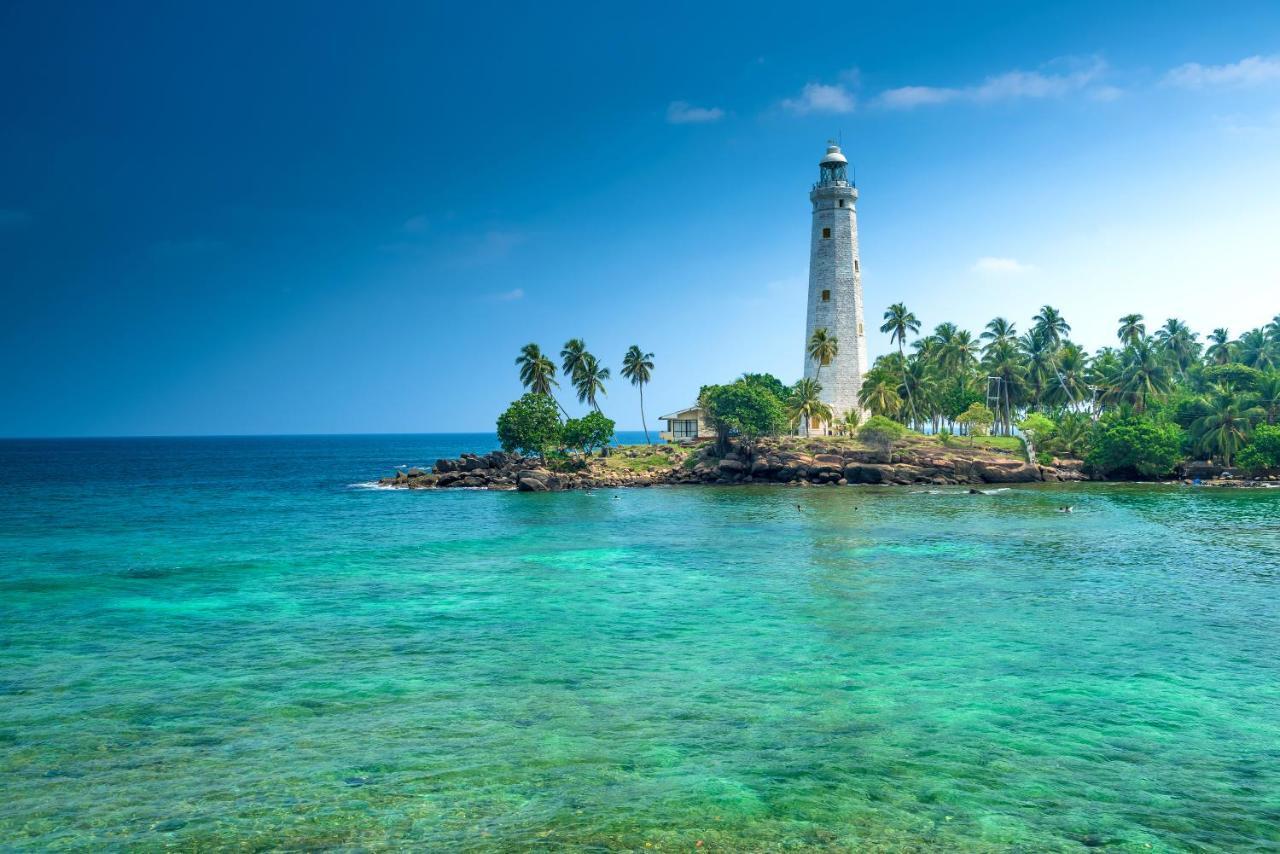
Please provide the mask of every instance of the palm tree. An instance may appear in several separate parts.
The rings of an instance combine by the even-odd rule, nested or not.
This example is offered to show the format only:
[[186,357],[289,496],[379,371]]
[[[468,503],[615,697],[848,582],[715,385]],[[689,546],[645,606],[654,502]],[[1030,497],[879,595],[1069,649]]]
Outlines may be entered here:
[[1266,420],[1269,425],[1277,423],[1280,419],[1280,372],[1272,371],[1264,374],[1256,381],[1255,388],[1258,404],[1265,411]]
[[1256,328],[1243,334],[1236,343],[1236,354],[1241,363],[1260,370],[1267,370],[1276,367],[1277,361],[1273,347],[1264,328]]
[[1198,335],[1192,331],[1186,323],[1171,317],[1154,335],[1166,354],[1176,365],[1180,376],[1185,376],[1188,369],[1198,359],[1201,347],[1197,340]]
[[1211,363],[1217,365],[1223,365],[1229,363],[1232,358],[1233,346],[1230,341],[1230,336],[1227,328],[1216,328],[1208,337],[1210,344],[1206,351],[1206,356]]
[[1144,317],[1140,314],[1129,314],[1119,318],[1120,326],[1117,332],[1117,336],[1124,345],[1132,344],[1145,336],[1146,328],[1143,322]]
[[643,392],[644,385],[650,381],[654,366],[652,353],[645,353],[636,345],[631,345],[624,357],[621,375],[639,388],[642,423],[646,438],[646,444],[651,444],[644,413]]
[[590,355],[586,349],[584,340],[580,338],[573,338],[566,342],[560,353],[562,363],[563,375],[576,384],[577,378],[585,363],[586,358]]
[[1041,333],[1049,344],[1056,348],[1064,337],[1071,331],[1071,327],[1057,310],[1045,304],[1032,319],[1035,324],[1034,328]]
[[584,357],[582,365],[573,380],[577,393],[579,402],[588,404],[598,412],[601,411],[597,401],[598,395],[606,395],[604,381],[609,379],[611,375],[610,370],[606,367],[602,367],[594,356],[588,353]]
[[1056,347],[1051,344],[1045,333],[1037,327],[1026,333],[1018,340],[1018,345],[1023,355],[1026,374],[1026,380],[1032,403],[1038,405],[1042,404],[1045,393],[1051,384],[1051,377],[1056,374]]
[[1121,379],[1123,397],[1139,413],[1144,411],[1151,397],[1163,395],[1171,391],[1171,382],[1168,368],[1153,343],[1146,339],[1142,339],[1125,349],[1123,356],[1124,366]]
[[1197,448],[1203,452],[1220,456],[1228,468],[1236,451],[1247,442],[1254,424],[1263,412],[1252,404],[1249,397],[1232,390],[1220,387],[1208,402],[1209,413],[1198,418],[1191,426],[1192,434],[1197,437]]
[[789,414],[794,425],[804,424],[805,436],[809,436],[809,427],[812,420],[818,420],[829,423],[832,419],[832,412],[829,406],[820,399],[822,387],[816,379],[804,378],[796,383],[787,402]]
[[1059,349],[1056,358],[1057,369],[1055,373],[1056,384],[1046,394],[1046,400],[1054,405],[1066,407],[1084,398],[1088,392],[1088,383],[1086,377],[1088,360],[1083,350],[1075,343],[1066,340]]
[[997,317],[986,324],[985,331],[980,334],[980,339],[987,341],[983,348],[983,354],[986,358],[996,348],[1015,341],[1017,334],[1015,324],[1002,317]]
[[520,368],[520,379],[524,387],[536,394],[552,395],[551,389],[559,386],[555,379],[556,369],[554,363],[542,353],[537,343],[529,343],[522,348],[515,362]]
[[883,316],[884,322],[880,327],[881,333],[890,333],[890,344],[897,343],[899,354],[903,358],[904,376],[903,386],[906,391],[909,415],[913,422],[915,418],[915,408],[910,386],[906,379],[905,372],[905,336],[909,333],[917,333],[921,327],[919,319],[907,309],[904,303],[899,302],[892,305],[886,310]]
[[829,364],[838,354],[838,341],[835,337],[830,335],[826,328],[816,328],[812,334],[808,344],[808,355],[817,365],[814,378],[815,382],[820,376],[820,369],[825,364]]
[[881,368],[873,367],[864,377],[858,396],[860,405],[875,415],[892,417],[900,410],[903,401],[896,390],[898,381]]

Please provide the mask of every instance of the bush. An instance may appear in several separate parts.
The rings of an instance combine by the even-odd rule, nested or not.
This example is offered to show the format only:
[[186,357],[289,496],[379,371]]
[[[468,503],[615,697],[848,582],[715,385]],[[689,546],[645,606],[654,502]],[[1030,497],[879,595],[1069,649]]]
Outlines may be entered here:
[[1048,439],[1055,429],[1055,423],[1042,413],[1032,412],[1016,424],[1020,431],[1027,436],[1033,444],[1039,444]]
[[504,450],[546,456],[547,452],[560,446],[562,438],[562,428],[557,407],[549,395],[528,393],[515,402],[498,418],[497,425],[498,436]]
[[1107,476],[1117,475],[1156,478],[1170,475],[1182,458],[1183,435],[1181,429],[1174,423],[1159,423],[1134,414],[1124,414],[1099,423],[1096,427],[1086,462],[1091,468]]
[[1237,461],[1240,467],[1250,472],[1260,472],[1265,470],[1280,469],[1280,425],[1261,425],[1254,432],[1249,444],[1238,454]]
[[784,403],[761,383],[741,380],[725,385],[703,386],[698,401],[718,431],[719,443],[723,448],[728,437],[732,435],[740,438],[748,451],[758,437],[779,433],[786,425],[787,419]]
[[858,431],[858,438],[863,442],[876,448],[880,453],[885,462],[890,462],[893,444],[900,440],[906,435],[907,431],[903,425],[884,416],[879,415],[871,417]]

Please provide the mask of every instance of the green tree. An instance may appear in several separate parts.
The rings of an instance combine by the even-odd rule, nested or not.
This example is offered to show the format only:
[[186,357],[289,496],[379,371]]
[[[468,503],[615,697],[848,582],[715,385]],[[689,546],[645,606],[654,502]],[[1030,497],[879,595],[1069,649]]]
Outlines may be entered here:
[[896,389],[898,382],[897,378],[892,376],[881,368],[873,367],[863,378],[863,382],[859,392],[859,404],[874,415],[891,416],[899,413],[903,402]]
[[621,373],[623,377],[639,388],[642,423],[646,438],[646,444],[652,444],[648,433],[644,410],[643,391],[644,385],[650,382],[654,367],[653,358],[653,353],[645,353],[636,345],[632,345],[627,351],[624,357]]
[[1267,425],[1277,424],[1280,420],[1280,371],[1271,371],[1260,376],[1256,381],[1254,387],[1256,393],[1258,405],[1264,410]]
[[773,394],[778,400],[783,401],[790,395],[791,389],[774,375],[767,373],[744,373],[740,379],[741,381],[761,387]]
[[745,452],[750,456],[759,437],[780,433],[785,427],[787,420],[783,403],[773,394],[761,386],[739,380],[727,385],[704,386],[699,395],[699,405],[718,432],[718,447],[724,451],[730,436],[737,436]]
[[911,385],[908,381],[906,375],[905,338],[908,333],[917,333],[922,326],[919,320],[902,302],[891,305],[884,313],[883,318],[885,322],[880,326],[880,332],[890,334],[890,344],[896,343],[902,364],[903,376],[903,388],[906,394],[909,418],[914,421],[916,417]]
[[1117,332],[1117,336],[1124,345],[1131,345],[1145,337],[1146,329],[1142,314],[1128,314],[1119,319],[1120,326]]
[[586,349],[584,340],[580,338],[573,338],[566,342],[560,353],[563,375],[575,384],[589,354]]
[[821,400],[822,386],[814,379],[802,378],[796,384],[787,400],[788,415],[793,425],[804,424],[805,436],[809,436],[810,422],[816,419],[829,423],[832,419],[832,412],[829,406]]
[[562,427],[556,405],[549,395],[531,391],[511,404],[497,420],[498,436],[504,450],[538,455],[545,458],[547,452],[560,446],[562,439]]
[[850,435],[854,435],[861,422],[861,412],[856,409],[851,409],[846,412],[841,420],[842,428],[842,432]]
[[579,402],[587,404],[599,412],[598,396],[606,394],[604,381],[609,379],[611,375],[610,368],[602,367],[593,355],[585,353],[582,364],[573,378]]
[[1252,399],[1248,396],[1229,388],[1220,388],[1208,401],[1208,413],[1192,423],[1191,432],[1195,439],[1195,448],[1203,453],[1220,456],[1226,466],[1230,466],[1235,453],[1248,441],[1254,425],[1263,415],[1263,411],[1252,404]]
[[1242,468],[1255,473],[1263,471],[1280,469],[1280,425],[1261,425],[1254,432],[1249,444],[1242,449],[1238,458],[1238,463]]
[[1033,446],[1038,447],[1052,435],[1056,428],[1055,423],[1049,418],[1041,413],[1033,412],[1018,422],[1018,428],[1029,439]]
[[970,445],[973,445],[975,436],[987,436],[995,420],[995,415],[990,409],[981,403],[974,402],[955,420],[968,428],[970,435]]
[[858,430],[858,438],[864,443],[873,447],[878,451],[883,462],[887,463],[891,461],[893,448],[896,442],[900,441],[907,433],[906,427],[897,422],[880,415],[870,417]]
[[1206,356],[1211,364],[1220,365],[1226,364],[1232,360],[1234,347],[1230,340],[1229,331],[1225,328],[1215,328],[1208,338],[1210,344],[1206,351]]
[[1182,457],[1182,431],[1173,423],[1158,423],[1135,413],[1118,413],[1096,424],[1092,441],[1092,446],[1085,459],[1089,466],[1107,476],[1118,475],[1133,477],[1160,478],[1172,473]]
[[825,328],[819,328],[814,330],[808,342],[807,351],[809,358],[816,363],[815,380],[819,380],[821,367],[835,359],[838,354],[838,340]]
[[592,411],[580,418],[570,419],[563,425],[563,441],[566,446],[579,449],[585,454],[589,454],[596,449],[603,449],[613,441],[615,430],[615,422],[597,411]]

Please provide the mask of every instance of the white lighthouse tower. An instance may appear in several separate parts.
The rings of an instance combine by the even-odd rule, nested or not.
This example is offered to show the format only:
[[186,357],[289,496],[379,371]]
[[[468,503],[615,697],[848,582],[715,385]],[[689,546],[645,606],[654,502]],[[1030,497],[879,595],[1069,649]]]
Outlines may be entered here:
[[[807,314],[805,337],[804,377],[817,379],[822,386],[821,399],[830,406],[837,420],[851,410],[860,410],[858,396],[867,359],[863,317],[863,299],[861,283],[856,212],[857,189],[848,177],[848,162],[837,144],[831,141],[820,163],[820,174],[810,193],[812,205],[812,227]],[[837,340],[838,354],[828,362],[820,365],[808,356],[809,342],[817,329],[824,329]],[[830,432],[831,424],[814,425],[813,429]]]

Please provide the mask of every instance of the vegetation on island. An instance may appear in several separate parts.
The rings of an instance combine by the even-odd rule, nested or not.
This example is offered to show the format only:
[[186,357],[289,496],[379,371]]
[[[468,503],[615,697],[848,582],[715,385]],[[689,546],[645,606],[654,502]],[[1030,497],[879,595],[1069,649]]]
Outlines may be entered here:
[[[932,434],[945,446],[959,433],[991,450],[1016,451],[1024,438],[1042,466],[1061,458],[1081,460],[1088,469],[1104,477],[1166,477],[1187,460],[1200,460],[1253,473],[1280,469],[1280,316],[1233,339],[1226,329],[1216,329],[1203,340],[1181,320],[1171,319],[1149,334],[1143,314],[1129,314],[1117,319],[1116,346],[1105,346],[1091,354],[1070,338],[1071,326],[1061,312],[1046,304],[1022,334],[1010,320],[997,316],[977,336],[947,321],[920,337],[922,321],[901,302],[886,309],[880,329],[897,348],[878,359],[864,375],[858,401],[870,418],[863,424],[859,410],[836,414],[822,398],[821,370],[839,355],[839,341],[826,329],[817,329],[805,345],[814,373],[789,386],[770,374],[747,373],[730,383],[702,386],[697,400],[704,417],[716,430],[718,451],[727,453],[732,439],[747,459],[762,437],[809,432],[809,424],[822,423],[837,435],[854,436],[889,460],[894,446],[911,432]],[[560,351],[561,369],[580,401],[592,409],[583,419],[572,419],[556,399],[557,365],[535,344],[527,344],[516,361],[527,393],[498,420],[502,446],[539,455],[589,453],[611,443],[614,423],[600,409],[612,373],[576,338]],[[651,445],[643,408],[644,387],[653,377],[653,355],[633,344],[622,360],[621,376],[640,389],[641,422]]]

